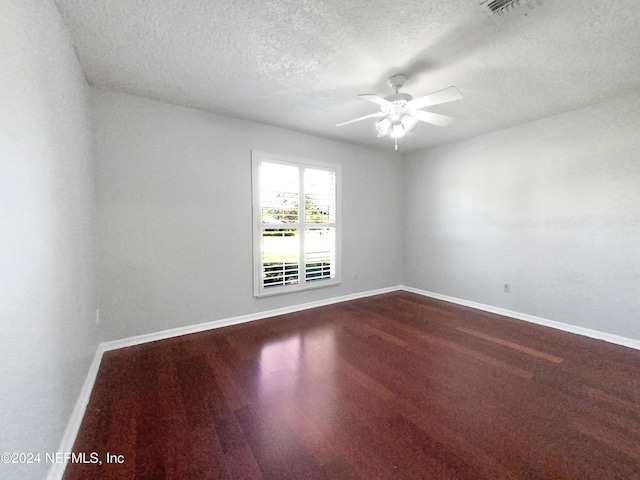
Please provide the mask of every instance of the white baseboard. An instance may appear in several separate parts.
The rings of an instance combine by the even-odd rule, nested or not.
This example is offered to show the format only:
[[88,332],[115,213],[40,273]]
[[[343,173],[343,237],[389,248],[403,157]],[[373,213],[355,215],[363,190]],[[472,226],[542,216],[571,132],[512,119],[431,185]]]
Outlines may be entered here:
[[183,335],[205,331],[267,318],[286,314],[356,299],[401,290],[401,286],[394,286],[385,288],[352,294],[301,304],[265,311],[192,325],[174,328],[152,333],[102,343],[103,350],[108,351]]
[[406,286],[402,286],[401,289],[410,292],[424,296],[445,301],[456,304],[529,322],[584,336],[605,341],[619,345],[635,349],[640,350],[640,341],[617,335],[590,329],[543,318],[471,301],[445,295]]
[[[63,453],[72,452],[73,446],[83,419],[98,372],[104,350],[103,351],[101,343],[95,351],[93,359],[77,400],[72,412],[66,428],[57,451]],[[57,480],[62,479],[67,463],[53,463],[50,468],[47,476],[47,480]]]

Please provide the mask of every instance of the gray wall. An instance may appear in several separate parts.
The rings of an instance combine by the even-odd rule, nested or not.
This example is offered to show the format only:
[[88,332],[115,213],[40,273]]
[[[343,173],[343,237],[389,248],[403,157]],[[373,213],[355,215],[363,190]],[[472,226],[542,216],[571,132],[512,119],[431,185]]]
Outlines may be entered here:
[[93,229],[93,180],[87,86],[57,9],[52,1],[11,0],[0,3],[0,325],[0,452],[41,452],[41,464],[21,465],[0,464],[0,479],[42,479],[50,465],[44,463],[44,453],[56,451],[90,364],[98,342],[95,314],[96,303],[92,255]]
[[[98,251],[99,293],[105,340],[120,338],[374,289],[397,285],[401,282],[402,260],[402,159],[393,155],[260,124],[225,117],[129,95],[91,89],[94,116],[98,218]],[[343,282],[340,286],[257,299],[253,298],[252,281],[251,149],[341,164],[343,169]]]
[[[404,282],[409,286],[640,340],[640,128],[640,94],[616,101],[600,104],[415,154],[406,158],[405,187],[406,224],[404,242]],[[512,293],[503,293],[504,283],[511,283]]]
[[[0,208],[0,294],[2,334],[0,344],[0,451],[55,452],[97,346],[93,253],[94,211],[92,149],[88,101],[93,104],[98,214],[97,245],[99,296],[105,340],[115,339],[405,283],[411,286],[640,340],[639,296],[640,286],[640,135],[640,95],[602,104],[408,156],[405,160],[391,154],[122,94],[88,89],[53,1],[9,0],[0,7]],[[343,285],[262,299],[252,297],[250,149],[339,163],[343,166]],[[42,478],[49,464],[10,466],[0,463],[0,478]],[[512,293],[502,292],[503,283],[511,283]]]

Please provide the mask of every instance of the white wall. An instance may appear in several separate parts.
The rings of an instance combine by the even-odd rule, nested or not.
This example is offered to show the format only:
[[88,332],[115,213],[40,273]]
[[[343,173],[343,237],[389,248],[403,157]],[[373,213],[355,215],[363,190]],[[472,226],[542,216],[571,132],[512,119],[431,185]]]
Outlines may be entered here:
[[[405,227],[404,281],[409,286],[640,340],[640,99],[639,94],[616,101],[593,106],[412,155],[407,158],[405,171],[407,220]],[[504,283],[511,283],[512,293],[503,293]]]
[[50,465],[44,463],[44,453],[56,451],[96,348],[98,331],[95,325],[95,293],[92,255],[93,229],[93,180],[87,87],[66,31],[53,1],[10,0],[0,3],[0,325],[0,452],[40,452],[41,464],[21,465],[0,464],[0,479],[42,479]]
[[[94,112],[98,217],[98,254],[99,292],[105,339],[114,339],[209,321],[399,284],[402,270],[402,159],[389,154],[264,125],[211,114],[129,95],[91,89]],[[343,283],[339,286],[258,299],[253,297],[252,268],[251,149],[341,164],[343,169]]]

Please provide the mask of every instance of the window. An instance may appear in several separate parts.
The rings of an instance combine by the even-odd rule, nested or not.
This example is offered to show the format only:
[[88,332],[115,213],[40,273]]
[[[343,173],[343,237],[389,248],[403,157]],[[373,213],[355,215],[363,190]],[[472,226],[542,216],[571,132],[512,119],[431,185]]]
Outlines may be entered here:
[[332,285],[340,284],[340,166],[288,158],[254,151],[252,155],[253,166],[254,256],[254,296],[262,296]]

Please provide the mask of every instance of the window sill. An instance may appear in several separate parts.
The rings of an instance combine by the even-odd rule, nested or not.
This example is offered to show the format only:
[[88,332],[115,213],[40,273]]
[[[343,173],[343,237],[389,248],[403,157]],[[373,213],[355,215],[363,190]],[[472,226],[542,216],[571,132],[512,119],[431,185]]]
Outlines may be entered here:
[[263,291],[259,293],[254,295],[255,298],[259,298],[268,297],[285,294],[318,289],[340,285],[342,281],[335,279],[337,280],[333,280],[324,282],[318,281],[320,283],[314,284],[296,285],[292,285],[284,287],[263,290]]

